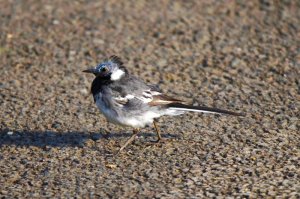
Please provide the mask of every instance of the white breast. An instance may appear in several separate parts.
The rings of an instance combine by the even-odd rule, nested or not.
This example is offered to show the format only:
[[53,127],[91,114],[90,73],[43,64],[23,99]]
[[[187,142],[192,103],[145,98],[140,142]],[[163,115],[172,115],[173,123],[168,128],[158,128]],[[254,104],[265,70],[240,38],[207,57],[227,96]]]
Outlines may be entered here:
[[162,115],[160,114],[152,111],[148,111],[140,115],[135,115],[131,117],[125,118],[123,118],[123,120],[124,124],[137,128],[141,128],[146,126],[152,124],[154,119],[159,117]]

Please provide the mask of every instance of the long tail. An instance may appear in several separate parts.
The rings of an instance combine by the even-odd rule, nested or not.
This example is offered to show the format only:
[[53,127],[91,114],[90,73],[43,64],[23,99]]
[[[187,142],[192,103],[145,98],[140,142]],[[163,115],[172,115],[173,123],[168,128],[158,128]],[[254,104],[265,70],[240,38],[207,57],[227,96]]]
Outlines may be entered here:
[[173,103],[168,105],[169,109],[183,111],[204,112],[202,113],[212,113],[225,114],[237,116],[245,116],[245,114],[243,113],[238,113],[226,110],[222,110],[222,109],[208,107],[202,106],[197,106],[187,105],[179,103]]

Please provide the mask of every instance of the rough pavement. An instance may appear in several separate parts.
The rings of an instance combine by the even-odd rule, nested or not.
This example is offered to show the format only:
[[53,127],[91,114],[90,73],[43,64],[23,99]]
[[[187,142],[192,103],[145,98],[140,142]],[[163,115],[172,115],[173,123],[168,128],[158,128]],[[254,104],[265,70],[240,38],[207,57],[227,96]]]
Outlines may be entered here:
[[[300,119],[300,1],[248,1],[242,2],[228,1],[64,1],[59,0],[47,1],[30,0],[26,1],[1,1],[0,12],[0,174],[0,196],[36,198],[45,197],[103,197],[126,198],[130,197],[171,198],[198,197],[207,198],[228,196],[246,198],[284,196],[290,198],[299,198]],[[129,71],[149,82],[159,85],[162,90],[192,104],[206,105],[246,112],[247,117],[237,117],[190,113],[176,118],[164,117],[159,122],[166,143],[156,145],[148,144],[155,138],[154,129],[150,127],[144,129],[134,144],[129,147],[118,157],[111,157],[131,134],[131,128],[123,129],[107,123],[94,104],[89,91],[93,77],[82,73],[87,66],[94,65],[113,53],[122,57]]]

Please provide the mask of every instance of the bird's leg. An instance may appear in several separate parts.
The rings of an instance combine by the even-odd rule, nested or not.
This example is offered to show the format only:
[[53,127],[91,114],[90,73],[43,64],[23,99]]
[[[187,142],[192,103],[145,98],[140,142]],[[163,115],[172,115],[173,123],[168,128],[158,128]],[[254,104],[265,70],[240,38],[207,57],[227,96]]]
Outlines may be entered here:
[[154,125],[156,132],[157,136],[157,140],[155,142],[157,143],[161,141],[161,136],[160,131],[156,124],[157,121],[155,120],[154,119],[153,124]]
[[134,140],[136,136],[139,132],[139,129],[134,129],[133,132],[132,136],[128,139],[124,145],[119,149],[118,154],[127,146],[134,141]]

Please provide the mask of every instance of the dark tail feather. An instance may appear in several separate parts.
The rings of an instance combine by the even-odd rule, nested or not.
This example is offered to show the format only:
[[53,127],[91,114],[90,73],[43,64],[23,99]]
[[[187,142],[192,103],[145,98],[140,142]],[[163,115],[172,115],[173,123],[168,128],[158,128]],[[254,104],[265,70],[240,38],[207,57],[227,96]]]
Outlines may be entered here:
[[179,103],[173,103],[168,105],[168,107],[171,109],[177,110],[188,111],[212,113],[226,114],[230,115],[239,116],[245,116],[245,114],[243,113],[238,113],[226,110],[219,109],[217,108],[213,108],[202,106],[197,106],[187,105]]

